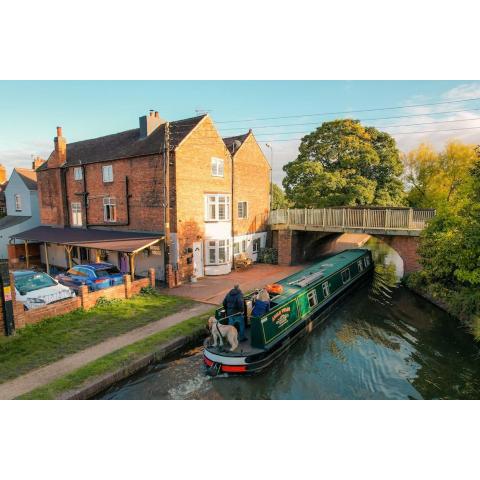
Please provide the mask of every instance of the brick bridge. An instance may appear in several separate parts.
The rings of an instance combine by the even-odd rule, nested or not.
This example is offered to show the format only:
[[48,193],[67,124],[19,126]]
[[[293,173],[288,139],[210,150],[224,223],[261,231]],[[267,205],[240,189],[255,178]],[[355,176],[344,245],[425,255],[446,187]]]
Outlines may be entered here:
[[420,269],[417,251],[419,236],[427,221],[435,216],[435,210],[429,209],[390,208],[373,207],[357,208],[337,207],[320,209],[282,209],[272,211],[269,218],[269,223],[273,233],[273,241],[278,250],[278,264],[286,265],[303,260],[308,249],[314,246],[316,241],[333,233],[366,233],[379,238],[392,247],[403,258],[405,274]]

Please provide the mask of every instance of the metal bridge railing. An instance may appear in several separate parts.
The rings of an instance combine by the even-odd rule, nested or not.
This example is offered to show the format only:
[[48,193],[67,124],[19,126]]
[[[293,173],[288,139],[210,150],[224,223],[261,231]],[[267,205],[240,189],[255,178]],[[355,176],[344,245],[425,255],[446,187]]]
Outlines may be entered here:
[[334,207],[319,209],[282,209],[270,211],[269,220],[269,225],[280,225],[309,226],[328,229],[330,227],[338,228],[396,230],[421,230],[426,227],[426,222],[435,216],[435,209],[389,208],[354,208]]

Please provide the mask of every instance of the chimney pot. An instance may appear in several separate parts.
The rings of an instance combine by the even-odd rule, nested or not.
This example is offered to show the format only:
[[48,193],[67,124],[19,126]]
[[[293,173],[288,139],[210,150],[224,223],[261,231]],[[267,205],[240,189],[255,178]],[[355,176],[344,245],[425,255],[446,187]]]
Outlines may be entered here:
[[154,111],[152,110],[149,111],[149,116],[152,117],[154,116]]
[[158,111],[155,111],[155,115],[154,113],[155,118],[159,118],[159,114]]
[[62,135],[62,128],[61,126],[57,126],[56,128],[57,132],[57,137],[61,137]]

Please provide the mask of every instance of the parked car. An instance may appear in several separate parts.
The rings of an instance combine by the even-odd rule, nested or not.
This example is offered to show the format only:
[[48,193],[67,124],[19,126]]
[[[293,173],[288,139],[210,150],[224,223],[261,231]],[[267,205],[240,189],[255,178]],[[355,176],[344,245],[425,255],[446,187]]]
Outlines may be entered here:
[[49,275],[43,272],[38,272],[31,270],[18,270],[13,272],[15,284],[16,299],[24,303],[25,309],[29,310],[45,306],[49,304],[67,299],[75,296],[75,292],[67,286],[62,285]]
[[108,263],[93,263],[91,264],[85,264],[76,266],[70,269],[66,272],[57,276],[57,280],[62,284],[71,288],[77,291],[83,285],[87,285],[91,291],[95,291],[107,288],[111,286],[118,285],[123,283],[123,275],[116,266]]

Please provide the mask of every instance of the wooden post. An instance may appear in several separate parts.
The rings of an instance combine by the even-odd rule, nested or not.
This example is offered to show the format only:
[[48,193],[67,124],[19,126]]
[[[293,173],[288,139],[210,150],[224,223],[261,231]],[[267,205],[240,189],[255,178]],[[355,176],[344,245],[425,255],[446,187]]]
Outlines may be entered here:
[[50,268],[48,254],[48,247],[46,242],[44,242],[45,261],[46,265],[46,270],[47,274],[50,274]]
[[342,228],[344,228],[345,224],[344,226],[345,222],[345,208],[343,208],[342,211]]
[[96,249],[95,252],[95,259],[96,263],[99,263],[100,261],[100,253],[99,249]]
[[29,266],[29,258],[28,241],[26,240],[24,241],[25,249],[26,267],[28,270]]
[[129,263],[131,279],[133,282],[134,278],[135,270],[134,261],[136,253],[134,252],[128,254],[129,258]]
[[67,251],[68,263],[68,267],[69,269],[72,268],[72,259],[71,252],[73,247],[69,245],[65,245],[66,253]]
[[411,207],[409,210],[408,225],[408,229],[410,229],[412,228],[413,220],[413,210]]
[[390,227],[390,210],[388,209],[386,209],[385,214],[385,229],[386,229]]

